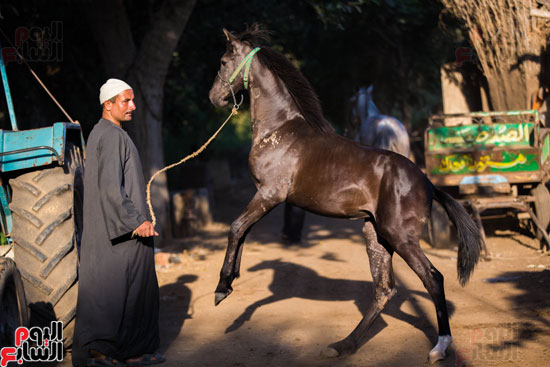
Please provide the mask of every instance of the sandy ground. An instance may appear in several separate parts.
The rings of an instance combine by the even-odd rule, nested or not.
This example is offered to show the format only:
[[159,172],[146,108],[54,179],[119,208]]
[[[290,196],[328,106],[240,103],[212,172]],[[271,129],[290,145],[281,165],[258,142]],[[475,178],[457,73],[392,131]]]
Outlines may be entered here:
[[[170,252],[175,262],[157,269],[161,298],[161,350],[167,357],[166,367],[177,366],[419,366],[429,365],[426,356],[437,340],[435,309],[421,282],[400,257],[394,256],[393,262],[398,292],[373,326],[367,343],[353,356],[333,359],[323,357],[320,352],[329,344],[342,339],[355,328],[372,299],[372,280],[363,240],[360,234],[361,222],[329,219],[307,214],[303,245],[285,246],[279,242],[283,208],[277,208],[253,228],[245,244],[241,276],[233,284],[234,292],[218,306],[214,306],[214,292],[223,260],[229,222],[246,204],[241,201],[229,201],[223,217],[199,235],[165,244],[164,251]],[[456,251],[436,250],[422,242],[425,253],[445,277],[445,286],[455,347],[439,366],[550,366],[550,256],[538,252],[538,243],[506,221],[498,221],[487,229],[493,260],[479,263],[470,283],[463,289],[458,283],[456,273]]]

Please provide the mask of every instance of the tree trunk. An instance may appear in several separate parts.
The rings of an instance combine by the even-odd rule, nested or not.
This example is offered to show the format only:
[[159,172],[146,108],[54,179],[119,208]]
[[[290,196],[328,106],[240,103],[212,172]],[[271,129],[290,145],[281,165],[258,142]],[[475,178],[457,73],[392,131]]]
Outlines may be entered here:
[[[443,114],[469,113],[471,111],[466,94],[468,91],[463,73],[454,64],[444,64],[441,68],[441,83],[443,103]],[[458,117],[456,118],[449,118],[445,119],[445,125],[449,125],[451,126],[463,124],[472,124],[471,118],[463,117]]]
[[[162,132],[163,97],[165,79],[175,48],[197,0],[165,0],[151,17],[150,25],[143,38],[138,49],[132,35],[132,31],[123,0],[98,0],[86,12],[100,51],[104,66],[107,73],[105,80],[112,77],[124,79],[133,87],[137,109],[133,121],[124,126],[132,137],[140,153],[146,181],[158,170],[164,167]],[[157,220],[157,232],[169,236],[170,229],[169,200],[166,175],[161,173],[151,185],[151,198]]]
[[[540,74],[540,64],[535,67],[521,68],[526,70],[515,69],[509,70],[496,70],[492,68],[487,68],[484,72],[488,83],[491,103],[497,111],[508,110],[518,110],[531,108],[533,98],[536,94],[539,87],[538,75]],[[525,63],[533,63],[528,61]]]
[[540,20],[532,15],[532,10],[538,8],[541,3],[534,0],[517,1],[513,0],[442,0],[443,4],[458,18],[463,21],[472,45],[475,49],[477,56],[472,61],[479,61],[489,87],[488,96],[494,110],[512,110],[532,108],[532,101],[540,86],[541,57],[546,51],[546,41],[550,32],[545,20]]

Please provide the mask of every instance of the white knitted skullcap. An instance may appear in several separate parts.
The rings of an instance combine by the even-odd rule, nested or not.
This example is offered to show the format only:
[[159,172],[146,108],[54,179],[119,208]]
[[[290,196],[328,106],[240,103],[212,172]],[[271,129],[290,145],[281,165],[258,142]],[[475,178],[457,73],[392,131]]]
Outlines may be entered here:
[[127,83],[121,80],[112,78],[107,80],[101,87],[100,90],[99,100],[101,105],[106,101],[113,97],[117,96],[120,93],[125,90],[132,89]]

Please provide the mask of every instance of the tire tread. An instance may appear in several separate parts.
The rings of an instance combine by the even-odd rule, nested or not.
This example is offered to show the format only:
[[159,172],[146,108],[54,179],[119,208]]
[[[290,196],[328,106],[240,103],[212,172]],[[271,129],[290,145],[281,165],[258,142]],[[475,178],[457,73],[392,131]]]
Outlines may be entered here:
[[76,175],[83,175],[83,162],[78,153],[78,149],[68,144],[66,148],[65,166],[50,166],[32,172],[24,173],[9,182],[13,190],[10,208],[15,212],[12,233],[15,250],[15,258],[22,277],[28,302],[32,311],[31,321],[36,316],[36,322],[48,320],[52,317],[64,322],[64,336],[66,349],[71,346],[76,306],[78,279],[78,260],[74,220],[74,208]]

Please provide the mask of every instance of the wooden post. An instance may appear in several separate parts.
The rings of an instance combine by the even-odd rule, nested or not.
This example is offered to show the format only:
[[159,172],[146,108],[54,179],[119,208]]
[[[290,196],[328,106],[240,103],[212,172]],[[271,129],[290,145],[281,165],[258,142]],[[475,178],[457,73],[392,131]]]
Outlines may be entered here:
[[[455,63],[450,63],[442,65],[441,69],[441,80],[443,104],[443,114],[458,113],[468,113],[470,110],[463,88],[465,84],[464,76]],[[472,122],[470,118],[450,118],[445,120],[445,125],[452,126],[464,124],[471,124]]]

